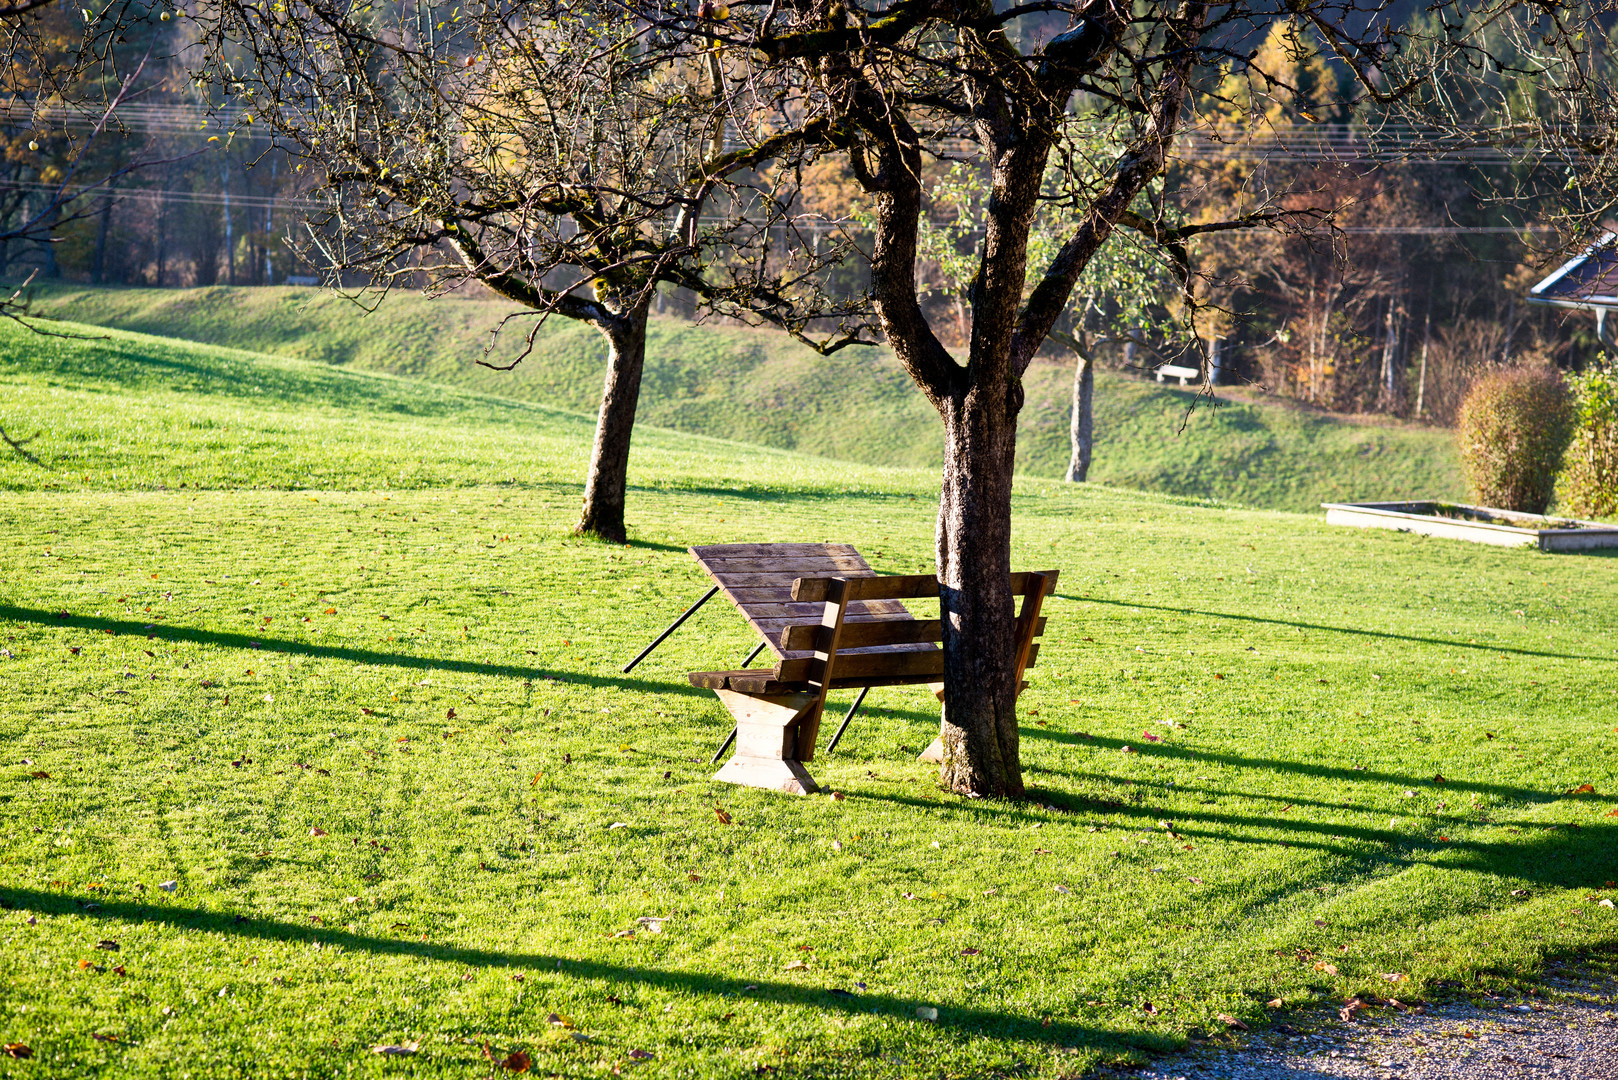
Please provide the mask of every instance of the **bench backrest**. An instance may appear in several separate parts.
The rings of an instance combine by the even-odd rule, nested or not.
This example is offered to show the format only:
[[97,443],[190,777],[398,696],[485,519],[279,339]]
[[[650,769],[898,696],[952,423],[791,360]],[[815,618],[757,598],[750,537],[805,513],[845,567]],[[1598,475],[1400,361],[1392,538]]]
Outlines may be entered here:
[[[795,602],[825,602],[820,622],[790,625],[781,630],[780,645],[789,656],[779,663],[777,677],[781,682],[806,682],[821,691],[850,686],[874,686],[936,682],[943,676],[942,619],[849,617],[849,605],[861,600],[897,600],[939,597],[939,583],[935,575],[905,575],[901,576],[800,578],[794,581],[792,595]],[[1017,680],[1038,659],[1038,642],[1047,621],[1040,613],[1044,598],[1055,589],[1057,570],[1011,574],[1011,594],[1025,598],[1015,620]],[[807,650],[811,656],[790,656]]]

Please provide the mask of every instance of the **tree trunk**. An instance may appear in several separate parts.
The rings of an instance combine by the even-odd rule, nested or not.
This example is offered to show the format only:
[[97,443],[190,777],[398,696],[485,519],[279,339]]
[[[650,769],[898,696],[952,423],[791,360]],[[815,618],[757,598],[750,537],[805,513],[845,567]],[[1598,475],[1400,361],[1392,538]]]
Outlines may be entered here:
[[609,361],[585,490],[582,514],[575,531],[617,543],[628,542],[624,519],[628,458],[644,364],[648,303],[644,300],[601,330],[609,345]]
[[977,386],[942,403],[946,440],[937,536],[937,558],[944,626],[945,702],[941,730],[944,752],[941,780],[953,792],[1019,798],[1023,793],[1016,712],[1014,608],[1009,586],[1011,501],[1017,415],[1023,399],[1019,380]]
[[1093,362],[1086,353],[1078,352],[1074,383],[1070,424],[1071,457],[1066,476],[1066,481],[1078,483],[1086,482],[1093,451],[1093,405],[1094,371]]
[[111,215],[115,197],[111,187],[103,198],[99,218],[91,272],[91,283],[98,285],[105,283],[106,254],[109,236]]

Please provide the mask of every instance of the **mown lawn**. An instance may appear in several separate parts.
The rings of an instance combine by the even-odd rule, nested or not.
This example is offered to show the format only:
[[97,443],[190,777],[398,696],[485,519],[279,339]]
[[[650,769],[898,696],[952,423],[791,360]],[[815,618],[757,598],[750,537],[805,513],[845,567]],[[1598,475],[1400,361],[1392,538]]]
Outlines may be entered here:
[[128,336],[94,343],[35,338],[0,330],[0,425],[30,435],[42,465],[0,458],[0,1032],[34,1056],[0,1059],[0,1075],[47,1077],[490,1075],[502,1061],[552,1075],[1065,1076],[1229,1031],[1222,1014],[1252,1025],[1306,1018],[1354,993],[1411,1000],[1527,979],[1546,962],[1618,943],[1618,772],[1618,561],[1333,529],[1312,517],[1028,480],[1017,495],[1017,566],[1063,570],[1043,653],[1022,707],[1030,802],[967,801],[941,792],[916,754],[937,731],[924,690],[876,690],[839,749],[810,770],[846,799],[796,798],[712,784],[708,758],[728,728],[717,702],[685,684],[684,671],[737,664],[752,644],[739,617],[714,603],[629,677],[621,664],[705,587],[685,545],[744,540],[850,540],[884,573],[930,568],[936,479],[929,472],[861,467],[647,429],[637,435],[628,548],[570,537],[590,422],[579,415],[321,366]]

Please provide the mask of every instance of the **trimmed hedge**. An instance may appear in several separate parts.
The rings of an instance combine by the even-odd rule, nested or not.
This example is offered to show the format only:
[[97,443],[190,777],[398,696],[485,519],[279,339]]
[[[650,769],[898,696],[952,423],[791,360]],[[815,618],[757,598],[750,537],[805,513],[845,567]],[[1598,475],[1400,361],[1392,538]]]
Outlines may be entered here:
[[1561,500],[1568,513],[1582,517],[1618,517],[1618,365],[1593,370],[1570,378],[1575,398],[1575,430],[1567,452],[1559,489]]
[[1484,506],[1543,514],[1553,499],[1564,455],[1573,434],[1575,415],[1574,396],[1560,373],[1552,368],[1508,368],[1488,374],[1473,386],[1462,405],[1456,426],[1461,460],[1477,501]]

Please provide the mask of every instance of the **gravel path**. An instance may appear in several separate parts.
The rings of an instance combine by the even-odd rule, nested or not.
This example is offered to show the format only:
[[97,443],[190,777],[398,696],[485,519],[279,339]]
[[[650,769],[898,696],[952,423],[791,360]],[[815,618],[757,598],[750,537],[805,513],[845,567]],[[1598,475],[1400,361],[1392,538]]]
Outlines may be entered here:
[[1556,979],[1542,984],[1542,996],[1437,1004],[1421,1015],[1378,1008],[1358,1012],[1352,1024],[1336,1021],[1307,1033],[1283,1024],[1250,1037],[1238,1048],[1200,1048],[1158,1060],[1150,1066],[1109,1075],[1132,1080],[1309,1080],[1313,1078],[1376,1078],[1382,1080],[1515,1080],[1519,1078],[1554,1078],[1558,1080],[1618,1080],[1618,981],[1603,979]]

